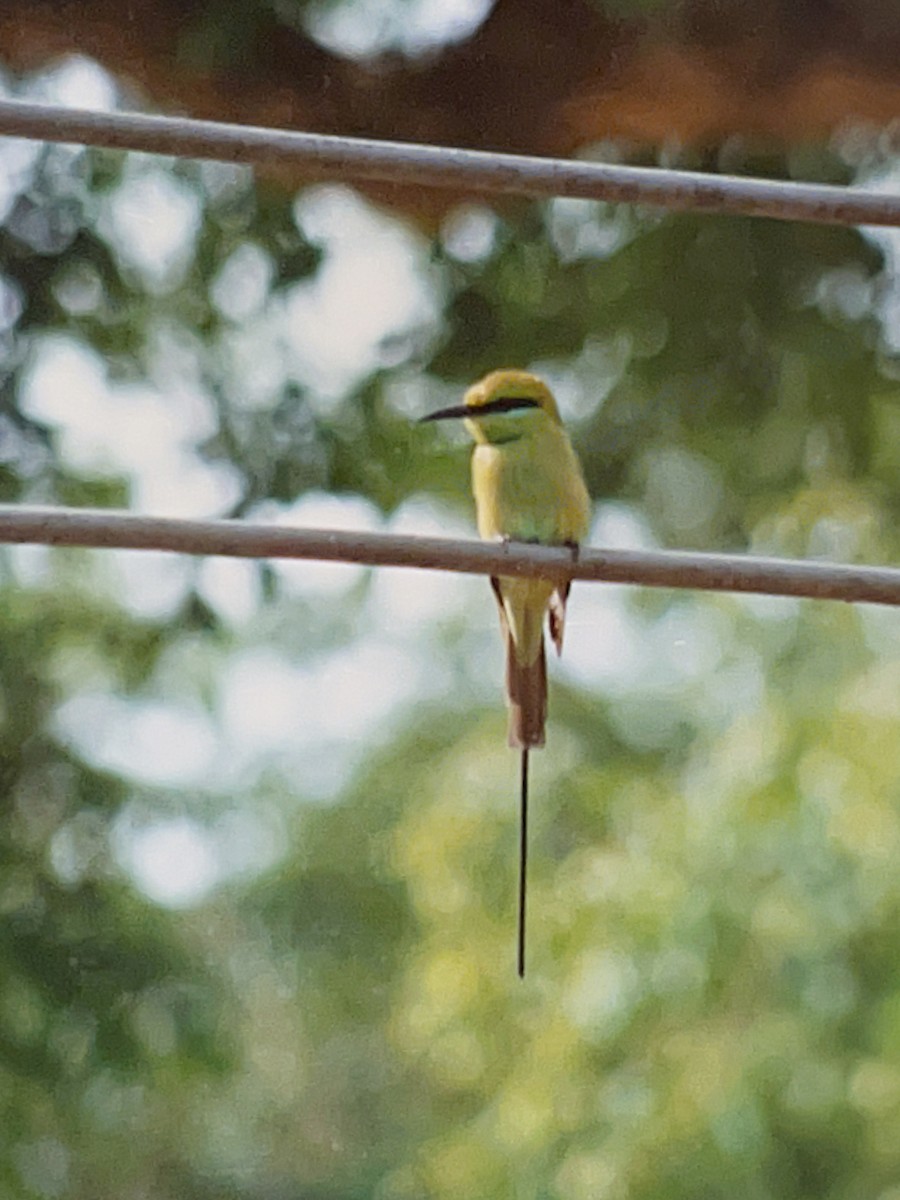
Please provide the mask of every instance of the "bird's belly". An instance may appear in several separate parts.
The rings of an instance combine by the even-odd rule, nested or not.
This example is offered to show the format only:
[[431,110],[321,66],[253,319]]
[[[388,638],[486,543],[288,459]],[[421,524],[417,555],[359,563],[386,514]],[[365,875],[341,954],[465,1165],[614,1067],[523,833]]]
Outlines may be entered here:
[[490,540],[503,539],[550,543],[577,540],[581,532],[573,526],[580,523],[579,514],[573,513],[571,499],[559,472],[535,469],[533,462],[494,446],[478,446],[473,459],[473,479],[476,498],[478,527],[481,537]]

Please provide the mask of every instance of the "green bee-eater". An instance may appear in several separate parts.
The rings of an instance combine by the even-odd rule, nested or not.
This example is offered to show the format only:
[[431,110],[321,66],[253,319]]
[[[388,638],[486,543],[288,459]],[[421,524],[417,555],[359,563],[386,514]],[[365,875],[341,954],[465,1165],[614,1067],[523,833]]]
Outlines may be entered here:
[[[552,393],[542,381],[526,371],[506,369],[491,372],[466,392],[463,404],[429,414],[427,421],[462,418],[475,443],[472,459],[472,481],[479,533],[485,539],[576,546],[585,536],[589,527],[590,501],[578,459],[564,428]],[[519,975],[525,975],[525,900],[527,851],[528,750],[544,744],[547,694],[543,625],[546,614],[556,651],[561,653],[568,584],[562,587],[544,579],[500,576],[491,579],[507,649],[506,689],[509,708],[509,745],[521,749],[521,801],[518,966]]]

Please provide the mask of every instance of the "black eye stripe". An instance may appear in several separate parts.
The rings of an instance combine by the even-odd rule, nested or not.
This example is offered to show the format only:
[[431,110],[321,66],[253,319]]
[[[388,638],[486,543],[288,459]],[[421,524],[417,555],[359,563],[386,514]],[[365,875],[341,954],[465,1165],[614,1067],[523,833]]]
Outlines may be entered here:
[[531,398],[521,397],[501,397],[478,406],[472,406],[472,413],[474,417],[540,407],[539,402]]

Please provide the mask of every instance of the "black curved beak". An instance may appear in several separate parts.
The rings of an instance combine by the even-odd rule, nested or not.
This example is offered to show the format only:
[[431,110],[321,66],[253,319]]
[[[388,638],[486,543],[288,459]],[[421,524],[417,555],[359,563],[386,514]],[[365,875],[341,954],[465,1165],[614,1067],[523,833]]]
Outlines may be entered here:
[[458,419],[465,418],[471,415],[471,410],[466,404],[454,406],[439,410],[420,418],[419,423],[450,419]]

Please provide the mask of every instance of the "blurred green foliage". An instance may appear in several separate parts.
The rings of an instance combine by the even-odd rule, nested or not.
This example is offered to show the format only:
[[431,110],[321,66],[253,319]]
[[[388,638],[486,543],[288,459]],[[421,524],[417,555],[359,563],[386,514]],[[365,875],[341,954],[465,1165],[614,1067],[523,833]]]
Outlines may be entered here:
[[[521,986],[513,972],[513,762],[504,750],[500,666],[486,585],[477,581],[425,631],[399,588],[385,609],[390,665],[359,678],[340,674],[366,655],[381,581],[366,574],[331,594],[310,574],[260,565],[213,587],[202,563],[184,563],[172,599],[143,600],[102,554],[4,551],[0,566],[0,1178],[9,1197],[192,1198],[529,1196],[579,1199],[898,1197],[900,1098],[900,757],[900,625],[894,613],[817,604],[580,589],[566,653],[575,674],[552,686],[549,749],[536,761],[530,978]],[[148,387],[171,398],[165,425],[222,485],[214,510],[233,515],[277,513],[305,494],[341,495],[376,522],[441,507],[442,521],[469,520],[465,451],[416,430],[411,421],[494,365],[533,365],[554,382],[570,419],[604,529],[664,545],[896,562],[899,408],[894,242],[857,231],[570,204],[457,210],[422,252],[422,234],[405,235],[437,312],[384,337],[351,381],[329,391],[305,360],[282,353],[293,298],[316,283],[338,252],[286,195],[226,168],[163,163],[197,220],[168,269],[140,267],[114,223],[129,167],[121,156],[47,147],[31,158],[0,146],[10,196],[0,230],[0,498],[9,503],[138,504],[132,451],[106,462],[71,435],[91,388],[58,372],[39,386],[41,363],[62,344],[95,366],[115,416]],[[184,906],[155,903],[132,857],[142,827],[188,820],[219,848],[218,885]],[[220,738],[204,772],[164,771],[177,739],[161,736],[143,756],[111,758],[113,715],[169,705],[199,744],[206,720]],[[312,683],[297,728],[266,742],[277,669]],[[357,736],[359,695],[387,710],[392,679],[419,671],[405,702]],[[344,703],[348,744],[301,740]],[[833,150],[803,156],[822,177],[852,177]],[[264,749],[240,759],[228,740],[247,724]],[[228,680],[247,661],[250,682],[229,717]],[[383,302],[370,276],[359,276],[364,307]],[[268,831],[270,850],[243,859],[237,851]]]

